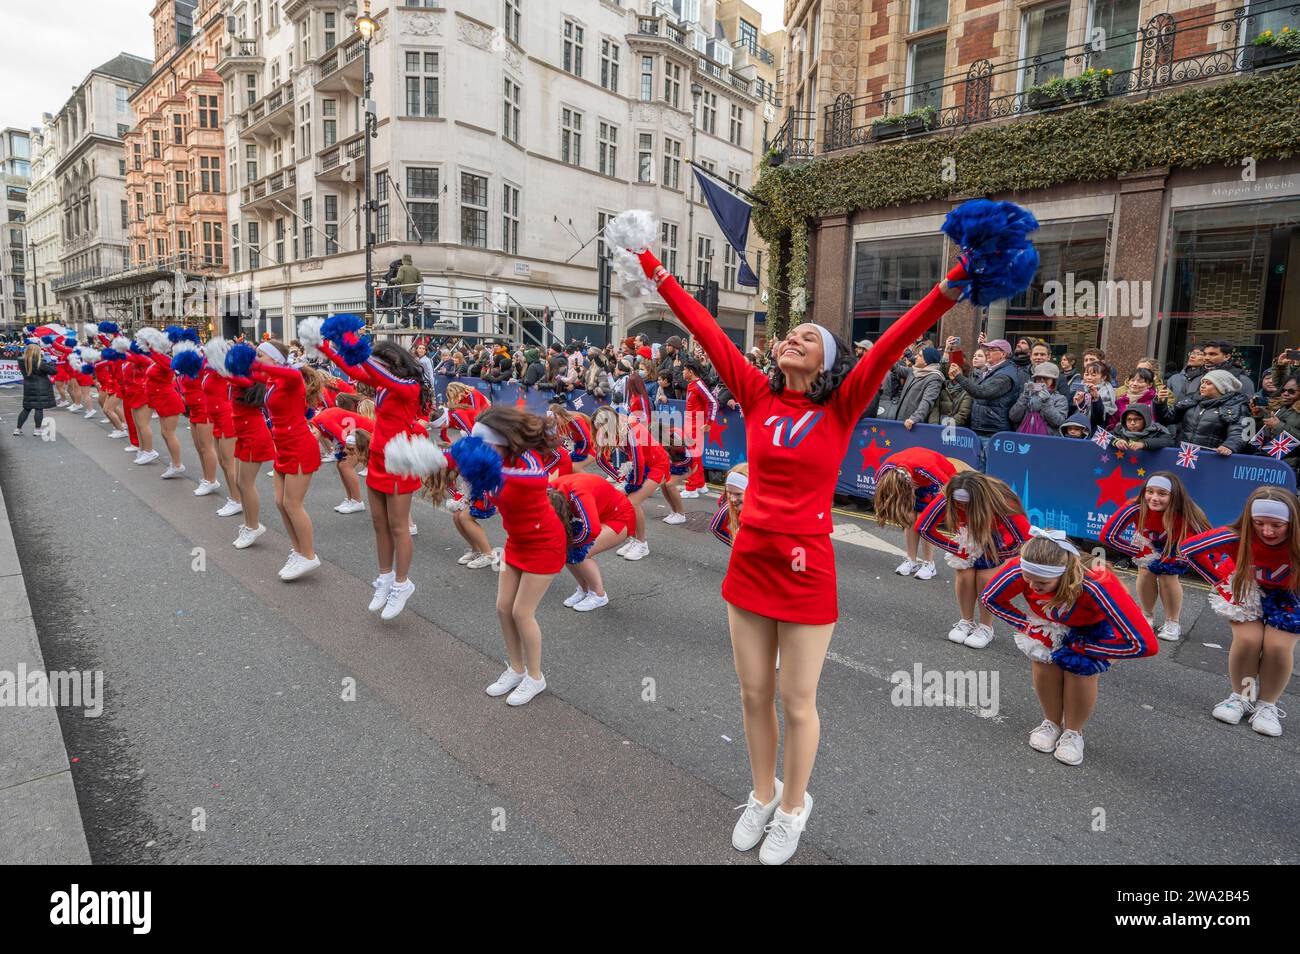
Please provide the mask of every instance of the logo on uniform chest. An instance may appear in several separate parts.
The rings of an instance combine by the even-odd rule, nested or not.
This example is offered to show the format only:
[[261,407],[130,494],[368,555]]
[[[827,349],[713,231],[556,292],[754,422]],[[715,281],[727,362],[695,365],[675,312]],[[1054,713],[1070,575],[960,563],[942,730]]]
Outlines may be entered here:
[[824,412],[809,410],[796,420],[789,416],[772,415],[765,419],[765,426],[773,427],[772,440],[774,447],[796,448],[812,430],[823,417]]

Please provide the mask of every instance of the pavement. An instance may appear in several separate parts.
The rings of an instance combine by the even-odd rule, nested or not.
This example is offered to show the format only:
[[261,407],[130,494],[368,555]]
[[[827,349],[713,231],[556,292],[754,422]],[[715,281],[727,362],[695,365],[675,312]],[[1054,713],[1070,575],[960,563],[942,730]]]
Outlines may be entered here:
[[[602,556],[610,606],[582,615],[561,606],[573,582],[556,579],[540,611],[548,692],[518,710],[482,693],[502,668],[503,649],[494,611],[495,574],[456,566],[463,548],[446,514],[416,502],[415,592],[402,616],[387,625],[365,611],[375,567],[368,516],[333,513],[343,493],[331,466],[322,466],[307,497],[323,568],[293,584],[276,577],[289,549],[263,478],[263,538],[247,551],[232,549],[239,519],[214,516],[224,497],[193,498],[199,467],[183,423],[184,479],[161,481],[162,464],[138,468],[102,425],[56,410],[57,441],[0,435],[0,480],[46,666],[104,672],[106,708],[97,719],[64,709],[59,716],[89,854],[96,863],[405,862],[756,863],[730,847],[729,831],[751,786],[720,587],[729,553],[706,530],[716,499],[688,501],[688,524],[667,528],[661,498],[649,504],[651,556],[638,563]],[[1024,660],[1003,625],[990,648],[975,652],[943,638],[954,619],[950,569],[929,583],[894,576],[902,537],[846,512],[835,517],[841,617],[818,691],[823,737],[810,788],[817,802],[794,863],[1244,863],[1300,861],[1296,729],[1276,740],[1214,722],[1209,710],[1226,695],[1227,629],[1190,586],[1183,620],[1187,638],[1152,659],[1119,663],[1104,677],[1082,767],[1070,768],[1030,749],[1025,738],[1041,719]],[[972,673],[995,691],[996,712],[950,693],[941,706],[905,706],[918,664],[923,673]],[[35,752],[11,709],[0,709],[0,748]],[[12,421],[18,395],[0,390],[0,415]],[[14,815],[0,815],[0,843],[10,841]],[[495,546],[503,542],[498,519],[486,525]],[[5,645],[0,670],[18,657]]]

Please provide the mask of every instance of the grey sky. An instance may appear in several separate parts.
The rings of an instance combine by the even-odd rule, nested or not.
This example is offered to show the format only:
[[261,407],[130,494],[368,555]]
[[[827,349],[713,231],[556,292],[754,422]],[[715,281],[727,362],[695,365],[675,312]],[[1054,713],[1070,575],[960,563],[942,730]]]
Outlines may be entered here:
[[42,112],[57,112],[90,70],[122,52],[153,58],[151,0],[4,0],[0,16],[0,126],[26,128],[39,125]]

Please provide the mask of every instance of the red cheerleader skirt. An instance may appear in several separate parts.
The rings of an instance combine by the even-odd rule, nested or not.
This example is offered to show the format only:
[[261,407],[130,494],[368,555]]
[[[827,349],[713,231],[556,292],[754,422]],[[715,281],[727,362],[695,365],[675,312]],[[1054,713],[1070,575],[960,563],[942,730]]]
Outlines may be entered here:
[[200,395],[200,397],[188,403],[187,407],[189,419],[191,425],[200,424],[213,424],[213,419],[208,413],[206,401]]
[[275,459],[275,449],[270,432],[259,410],[234,418],[234,423],[236,435],[235,456],[240,461],[261,463]]
[[236,438],[237,434],[232,411],[228,403],[218,409],[216,413],[210,415],[213,426],[213,433],[215,438],[219,439]]
[[635,525],[635,517],[633,506],[630,501],[625,499],[618,502],[615,512],[603,520],[602,526],[609,527],[614,533],[620,533],[626,530],[631,533]]
[[543,519],[539,525],[530,525],[527,533],[507,533],[503,561],[508,565],[523,572],[540,575],[548,575],[562,572],[566,562],[567,552],[565,531],[557,516],[552,519]]
[[372,446],[367,467],[366,486],[380,493],[391,495],[413,493],[420,489],[422,482],[418,477],[392,475],[384,469],[382,449],[377,452]]
[[274,470],[278,473],[287,475],[310,474],[319,469],[321,460],[321,448],[304,421],[300,425],[288,430],[275,431],[272,436],[275,450],[275,459]]
[[84,374],[77,374],[75,378],[78,384],[83,387],[92,387],[95,383],[93,376]]
[[180,394],[172,388],[158,388],[160,389],[147,391],[147,404],[162,418],[177,416],[183,413],[185,409],[185,404]]
[[833,546],[828,534],[806,535],[785,534],[744,526],[735,538],[722,588],[723,599],[738,608],[781,621],[812,625],[825,625],[838,621],[837,586]]

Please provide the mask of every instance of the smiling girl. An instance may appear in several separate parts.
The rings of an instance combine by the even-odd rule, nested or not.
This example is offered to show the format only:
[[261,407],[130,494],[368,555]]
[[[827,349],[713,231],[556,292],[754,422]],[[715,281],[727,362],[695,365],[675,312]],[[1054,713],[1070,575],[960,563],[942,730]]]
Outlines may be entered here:
[[1300,511],[1295,494],[1267,485],[1251,493],[1239,518],[1230,526],[1213,529],[1184,541],[1181,553],[1214,588],[1209,601],[1214,611],[1230,620],[1233,637],[1228,666],[1233,692],[1212,711],[1216,720],[1235,725],[1247,714],[1255,732],[1276,738],[1282,734],[1280,719],[1286,716],[1276,705],[1290,678],[1294,663],[1294,651],[1300,631],[1300,572]]

